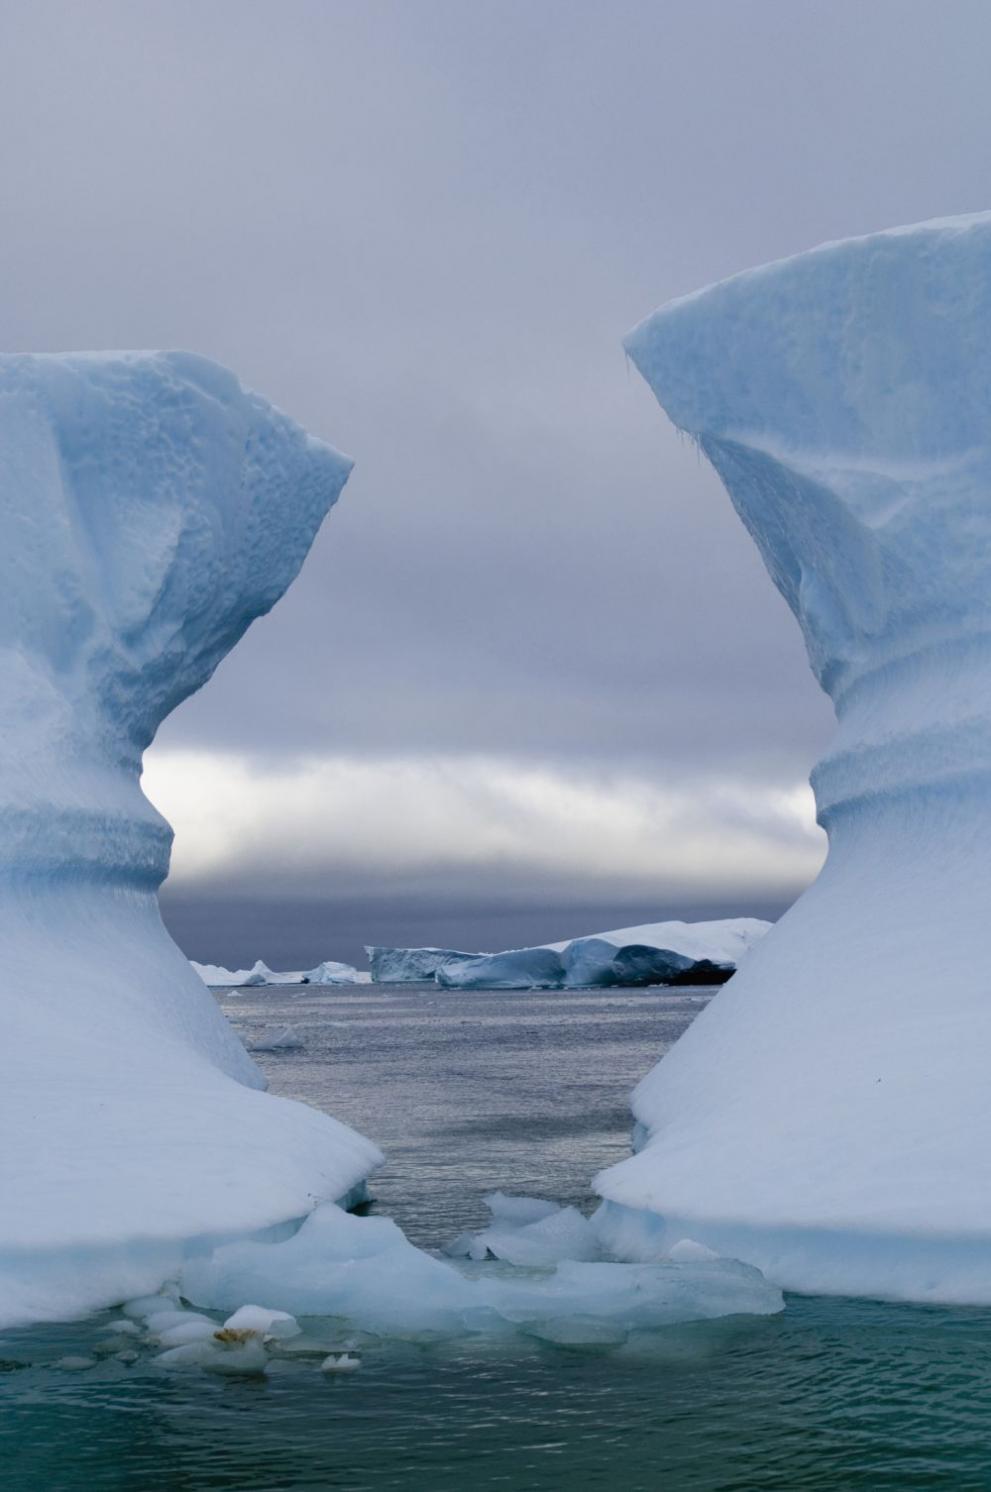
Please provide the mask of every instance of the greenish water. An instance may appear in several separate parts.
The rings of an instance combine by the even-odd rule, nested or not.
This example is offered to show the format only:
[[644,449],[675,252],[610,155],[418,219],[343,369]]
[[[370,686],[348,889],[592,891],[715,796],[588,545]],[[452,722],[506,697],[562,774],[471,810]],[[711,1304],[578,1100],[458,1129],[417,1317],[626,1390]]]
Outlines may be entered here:
[[[146,1351],[131,1365],[108,1358],[81,1372],[56,1366],[66,1354],[91,1354],[100,1320],[0,1335],[0,1487],[11,1492],[73,1492],[77,1489],[424,1489],[628,1489],[991,1488],[991,1312],[791,1297],[783,1315],[676,1327],[607,1351],[570,1350],[527,1338],[430,1344],[365,1343],[360,1373],[327,1379],[310,1360],[280,1360],[266,1380],[162,1372]],[[622,991],[535,995],[309,990],[248,991],[223,1003],[248,1040],[286,1022],[298,1027],[304,1050],[262,1057],[274,1088],[326,1106],[383,1142],[390,1162],[374,1185],[379,1208],[394,1215],[416,1242],[429,1248],[484,1220],[481,1195],[498,1186],[588,1205],[587,1179],[628,1147],[628,1090],[702,1006],[709,992]]]

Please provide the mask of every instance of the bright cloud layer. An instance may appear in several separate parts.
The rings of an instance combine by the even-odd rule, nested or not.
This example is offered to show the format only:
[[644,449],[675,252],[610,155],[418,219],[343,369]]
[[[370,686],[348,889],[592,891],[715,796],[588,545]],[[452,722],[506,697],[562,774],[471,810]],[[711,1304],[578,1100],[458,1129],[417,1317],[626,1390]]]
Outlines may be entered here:
[[645,889],[648,893],[790,895],[816,874],[824,853],[824,838],[814,823],[812,793],[805,784],[752,783],[723,776],[680,777],[663,784],[645,777],[473,756],[367,759],[335,754],[274,764],[208,750],[165,749],[149,755],[142,786],[176,829],[172,884],[231,890],[255,883],[286,889],[364,888],[380,884],[415,886],[426,876],[467,890],[471,881],[518,891],[528,883]]

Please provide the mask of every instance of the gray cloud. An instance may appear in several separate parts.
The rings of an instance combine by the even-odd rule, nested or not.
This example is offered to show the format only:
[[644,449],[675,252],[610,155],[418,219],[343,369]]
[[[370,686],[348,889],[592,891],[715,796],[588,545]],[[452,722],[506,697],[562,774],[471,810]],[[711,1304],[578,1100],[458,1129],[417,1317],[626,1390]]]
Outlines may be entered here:
[[675,788],[699,769],[787,785],[804,774],[829,735],[830,716],[808,673],[798,635],[713,475],[669,427],[620,351],[623,332],[661,301],[748,265],[850,233],[986,205],[991,106],[985,81],[991,14],[981,0],[748,0],[588,0],[280,0],[175,0],[152,6],[125,0],[0,2],[0,186],[3,227],[0,333],[7,348],[184,345],[214,357],[357,459],[355,473],[293,591],[164,729],[164,746],[221,750],[272,763],[302,753],[425,757],[476,753],[559,762],[564,770],[634,770]]

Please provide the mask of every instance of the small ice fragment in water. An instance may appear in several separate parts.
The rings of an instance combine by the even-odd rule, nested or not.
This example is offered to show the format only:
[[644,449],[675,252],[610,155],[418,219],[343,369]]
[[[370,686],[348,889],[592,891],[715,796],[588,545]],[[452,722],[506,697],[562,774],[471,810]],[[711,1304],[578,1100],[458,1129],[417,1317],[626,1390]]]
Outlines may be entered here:
[[347,1352],[333,1353],[327,1356],[321,1364],[321,1371],[325,1373],[343,1373],[357,1371],[361,1366],[361,1358]]
[[134,1336],[140,1334],[140,1329],[134,1320],[124,1317],[117,1317],[97,1328],[102,1333],[114,1333]]
[[158,1355],[155,1361],[167,1367],[198,1367],[216,1373],[257,1375],[267,1372],[268,1360],[264,1345],[259,1335],[251,1331],[225,1333],[221,1330],[210,1339],[173,1347]]
[[266,1309],[257,1305],[247,1304],[240,1308],[224,1322],[224,1331],[248,1331],[258,1333],[265,1337],[285,1339],[297,1336],[302,1332],[294,1316],[284,1311]]
[[259,1053],[300,1050],[305,1047],[305,1042],[298,1032],[298,1028],[290,1025],[286,1025],[282,1027],[266,1029],[254,1040],[247,1043],[247,1048],[250,1052]]
[[55,1364],[56,1368],[73,1371],[89,1369],[97,1365],[97,1358],[86,1356],[67,1355],[59,1359]]
[[189,1319],[158,1333],[158,1341],[164,1347],[174,1347],[209,1339],[216,1333],[216,1322],[208,1318],[190,1315]]

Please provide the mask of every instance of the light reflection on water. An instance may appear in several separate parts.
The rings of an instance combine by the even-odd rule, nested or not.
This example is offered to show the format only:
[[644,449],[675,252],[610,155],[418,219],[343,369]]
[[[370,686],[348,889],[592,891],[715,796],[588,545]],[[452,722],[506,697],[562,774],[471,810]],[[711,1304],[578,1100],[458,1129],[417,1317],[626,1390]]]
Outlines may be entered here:
[[[5,1492],[298,1489],[628,1488],[632,1489],[991,1488],[991,1312],[791,1298],[783,1316],[676,1327],[616,1351],[575,1351],[526,1339],[420,1344],[393,1342],[366,1347],[360,1374],[327,1380],[311,1362],[278,1362],[268,1380],[222,1379],[106,1360],[84,1373],[55,1369],[62,1355],[92,1351],[95,1322],[6,1333],[0,1338],[0,1475]],[[590,1175],[627,1152],[630,1088],[701,1007],[709,992],[620,991],[535,995],[309,989],[249,991],[222,1002],[248,1040],[282,1024],[300,1028],[304,1050],[261,1056],[275,1090],[319,1103],[380,1141],[389,1158],[374,1186],[378,1208],[395,1216],[416,1243],[430,1248],[485,1220],[480,1196],[499,1186],[587,1206]]]

